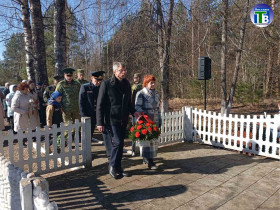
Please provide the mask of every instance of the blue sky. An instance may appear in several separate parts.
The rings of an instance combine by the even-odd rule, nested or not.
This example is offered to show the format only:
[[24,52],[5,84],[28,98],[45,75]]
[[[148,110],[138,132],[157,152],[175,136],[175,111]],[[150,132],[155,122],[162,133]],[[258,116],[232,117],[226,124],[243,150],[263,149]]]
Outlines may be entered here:
[[[18,5],[14,1],[8,0],[1,0],[0,13],[0,60],[4,59],[3,58],[3,53],[5,50],[5,40],[13,33],[18,32],[22,32],[22,25],[20,21],[14,19],[19,19],[21,14],[20,13],[20,9]],[[119,14],[125,9],[129,10],[129,12],[138,10],[140,6],[141,2],[140,0],[134,0],[136,1],[128,0],[112,0],[108,6],[110,8],[115,8],[115,4],[120,4],[120,2],[126,2],[127,4],[126,8],[120,7],[115,11],[107,10],[108,13],[104,12],[103,11],[102,15],[105,19],[108,14],[111,16],[113,14],[113,18],[111,17],[109,22],[103,26],[103,31],[104,35],[103,39],[107,39],[113,34],[116,27],[120,21],[122,15],[125,15],[126,12],[124,10],[123,14]],[[90,9],[86,10],[86,14],[87,18],[89,18],[87,22],[96,21],[97,7],[96,0],[85,0],[86,7],[90,4]],[[41,0],[42,8],[42,13],[46,10],[53,1],[54,0]],[[67,0],[68,4],[72,9],[77,7],[81,1],[73,0]],[[96,31],[97,29],[91,26],[92,24],[87,24],[91,31]],[[87,34],[91,36],[91,39],[95,40],[97,39],[96,35],[92,34]],[[76,11],[81,11],[81,5],[79,6]],[[76,15],[81,16],[81,12],[76,13]],[[7,17],[13,17],[7,21]],[[9,26],[10,23],[13,26]],[[14,9],[16,7],[19,9]],[[177,2],[177,0],[174,1]]]
[[[13,33],[18,32],[22,32],[22,26],[21,22],[14,19],[19,19],[21,14],[20,15],[20,10],[19,5],[10,0],[1,0],[0,11],[0,60],[4,59],[3,58],[3,53],[5,50],[5,40]],[[108,31],[105,33],[103,38],[107,39],[114,33],[111,26],[116,24],[120,17],[120,12],[115,13],[114,11],[108,11],[108,14],[113,14],[113,19],[110,18],[109,25],[104,25],[103,31]],[[88,22],[96,20],[96,16],[97,10],[96,0],[85,0],[85,6],[90,5],[90,9],[86,10],[86,15],[89,19]],[[137,1],[125,0],[111,0],[109,7],[110,8],[114,7],[114,3],[127,2],[127,8],[135,11],[139,6],[140,1],[136,0]],[[46,10],[53,1],[54,0],[41,0],[42,8],[42,13]],[[73,0],[68,0],[67,2],[72,9],[77,7],[81,1]],[[91,34],[91,38],[94,40],[96,39],[96,35]],[[76,10],[76,12],[81,10],[81,4]],[[81,12],[76,13],[76,15],[81,16]],[[96,31],[96,28],[89,28],[93,31]],[[105,18],[106,14],[102,14]],[[12,23],[12,27],[8,26]],[[87,24],[91,27],[92,24]],[[13,9],[16,7],[17,9]],[[13,18],[6,18],[11,17]]]

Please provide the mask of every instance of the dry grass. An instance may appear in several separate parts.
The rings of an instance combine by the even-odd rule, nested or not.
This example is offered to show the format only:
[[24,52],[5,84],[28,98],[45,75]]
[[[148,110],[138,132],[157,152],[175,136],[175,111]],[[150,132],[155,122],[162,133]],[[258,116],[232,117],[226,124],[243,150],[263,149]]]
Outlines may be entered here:
[[[265,112],[267,112],[267,114],[274,114],[278,113],[278,109],[277,104],[279,101],[272,99],[266,99],[268,100],[264,100],[262,103],[254,104],[240,104],[234,103],[233,106],[231,113],[233,114],[254,115],[260,115],[264,113]],[[204,109],[204,100],[200,99],[183,99],[175,98],[171,100],[170,99],[169,106],[170,111],[174,111],[181,110],[183,106],[191,106],[195,108],[202,109]],[[219,112],[220,110],[220,99],[207,99],[207,110],[212,111]]]

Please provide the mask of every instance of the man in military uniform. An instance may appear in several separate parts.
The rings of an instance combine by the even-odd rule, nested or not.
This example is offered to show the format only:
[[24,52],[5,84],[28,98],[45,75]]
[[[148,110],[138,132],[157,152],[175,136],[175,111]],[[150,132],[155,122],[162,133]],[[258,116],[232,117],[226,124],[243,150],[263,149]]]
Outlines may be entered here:
[[53,77],[54,80],[53,85],[47,87],[44,92],[43,94],[43,98],[45,103],[48,103],[48,99],[52,96],[51,95],[55,90],[58,83],[61,79],[61,76],[57,75]]
[[87,83],[88,83],[88,81],[84,79],[84,70],[82,69],[77,69],[77,80],[80,84],[81,85]]
[[131,88],[132,92],[132,104],[135,105],[135,100],[137,92],[141,90],[142,89],[142,85],[140,81],[140,75],[139,73],[135,73],[133,78],[134,82],[134,83]]
[[96,125],[96,106],[99,90],[100,85],[103,79],[103,74],[106,72],[102,71],[96,71],[91,73],[91,81],[88,83],[83,84],[80,89],[79,96],[79,105],[80,113],[81,117],[91,117],[91,128],[92,134],[94,130]]
[[[132,105],[135,106],[135,101],[137,92],[141,90],[142,89],[142,85],[140,81],[140,73],[135,73],[133,77],[134,83],[131,88],[132,95],[131,99],[132,97]],[[136,145],[135,142],[132,142],[132,156],[135,156],[136,149]],[[136,120],[135,117],[132,117],[133,124]]]
[[[91,133],[93,134],[96,124],[96,107],[99,90],[100,85],[103,79],[103,74],[106,72],[102,71],[94,71],[96,72],[91,72],[91,81],[88,83],[82,85],[80,89],[79,98],[79,105],[81,117],[91,117]],[[106,134],[111,131],[107,130],[101,133],[103,137],[106,150],[106,153],[109,161],[110,158],[111,152],[111,136]]]
[[71,68],[65,68],[64,70],[63,68],[64,76],[65,80],[59,82],[56,87],[56,91],[60,92],[62,95],[62,100],[61,102],[63,122],[67,122],[70,121],[74,122],[76,118],[77,119],[80,119],[79,106],[79,96],[80,86],[81,86],[79,82],[73,79],[73,73],[75,70]]

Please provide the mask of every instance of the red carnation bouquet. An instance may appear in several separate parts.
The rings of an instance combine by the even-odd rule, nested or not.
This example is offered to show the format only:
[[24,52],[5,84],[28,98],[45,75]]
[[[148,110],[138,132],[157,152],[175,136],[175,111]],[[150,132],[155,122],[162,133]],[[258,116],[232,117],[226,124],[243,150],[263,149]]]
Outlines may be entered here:
[[160,134],[160,130],[153,121],[151,121],[147,115],[140,115],[138,119],[136,124],[130,128],[129,137],[132,141],[138,141],[136,140],[143,141],[144,141],[156,139],[158,138]]

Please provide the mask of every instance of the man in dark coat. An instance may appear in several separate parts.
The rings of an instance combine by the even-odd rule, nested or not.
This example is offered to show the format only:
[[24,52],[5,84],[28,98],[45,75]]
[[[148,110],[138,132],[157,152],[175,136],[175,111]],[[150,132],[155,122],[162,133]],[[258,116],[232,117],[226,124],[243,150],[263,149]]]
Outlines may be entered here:
[[[102,71],[96,71],[91,73],[91,79],[90,83],[86,83],[82,85],[79,94],[79,106],[81,117],[90,117],[91,119],[91,132],[93,136],[93,134],[96,124],[96,107],[97,101],[100,85],[103,79],[103,74],[106,72]],[[107,130],[102,133],[106,150],[106,155],[107,153],[108,160],[110,160],[111,150],[111,140],[110,135],[107,135],[109,131]]]
[[97,107],[96,111],[97,117],[97,127],[99,131],[103,132],[105,131],[105,127],[111,129],[112,144],[112,148],[109,166],[109,174],[114,178],[125,176],[129,175],[123,171],[121,164],[123,154],[124,138],[128,121],[129,114],[133,115],[135,111],[134,107],[131,102],[131,87],[129,82],[126,78],[126,70],[124,64],[120,62],[113,62],[113,71],[114,75],[109,79],[100,84],[101,85],[97,102]]
[[44,127],[46,124],[46,108],[47,104],[44,101],[43,96],[44,90],[41,82],[37,82],[36,85],[36,92],[38,96],[39,104],[39,108],[38,112],[39,110],[40,123],[41,127]]
[[96,125],[96,107],[99,90],[100,85],[103,79],[103,74],[106,72],[102,71],[96,71],[91,73],[91,81],[88,83],[83,84],[80,89],[79,96],[79,108],[81,117],[91,117],[91,130],[93,134],[93,132]]
[[5,87],[2,92],[4,94],[4,98],[2,103],[3,103],[4,114],[4,118],[7,118],[7,110],[8,108],[6,102],[6,96],[10,93],[9,86],[10,88],[10,84],[8,81],[6,84],[5,82]]

